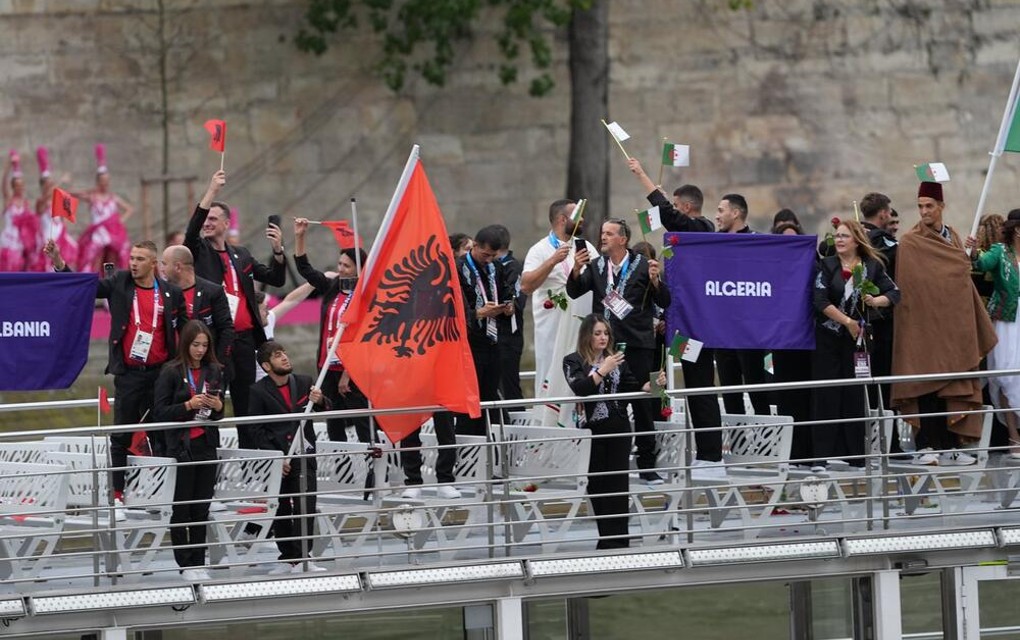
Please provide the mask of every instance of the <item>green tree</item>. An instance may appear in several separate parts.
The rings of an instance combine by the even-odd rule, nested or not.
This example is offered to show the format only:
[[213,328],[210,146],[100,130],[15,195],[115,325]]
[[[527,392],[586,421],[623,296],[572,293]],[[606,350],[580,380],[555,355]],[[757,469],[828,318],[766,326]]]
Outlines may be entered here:
[[547,27],[568,28],[571,90],[571,139],[566,195],[575,198],[586,197],[597,216],[605,216],[609,200],[607,132],[601,131],[600,119],[608,115],[608,0],[308,0],[304,24],[294,40],[301,50],[322,56],[337,33],[367,24],[380,38],[381,54],[375,70],[394,92],[403,88],[409,72],[418,74],[431,84],[442,87],[457,53],[457,45],[470,39],[485,7],[491,7],[499,18],[498,46],[502,57],[497,66],[498,77],[505,85],[517,82],[525,50],[531,65],[539,72],[528,84],[531,96],[545,96],[556,88],[550,69],[553,54]]

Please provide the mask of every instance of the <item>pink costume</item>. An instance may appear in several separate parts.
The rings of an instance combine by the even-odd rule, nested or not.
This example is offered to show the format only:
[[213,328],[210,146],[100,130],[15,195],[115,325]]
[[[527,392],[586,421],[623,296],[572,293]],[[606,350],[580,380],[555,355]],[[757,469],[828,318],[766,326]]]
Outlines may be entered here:
[[[78,246],[68,233],[64,218],[52,218],[52,189],[49,198],[41,197],[36,204],[36,212],[38,217],[39,227],[37,246],[41,248],[45,246],[46,242],[53,239],[59,250],[62,257],[68,265],[77,265]],[[51,175],[49,164],[48,150],[44,147],[38,147],[36,153],[41,180],[48,179]],[[31,269],[37,271],[52,271],[53,267],[52,263],[43,251],[38,251]]]
[[[96,263],[108,254],[117,269],[126,269],[129,263],[131,246],[126,229],[122,221],[116,197],[112,193],[102,194],[93,191],[90,197],[92,222],[80,237],[78,243],[78,271],[101,270],[101,265]],[[97,165],[97,174],[107,173],[105,146],[97,143],[95,150]]]
[[37,239],[39,227],[38,219],[25,198],[12,200],[2,214],[3,220],[3,227],[0,233],[0,270],[5,272],[30,270],[35,261],[36,252],[41,252],[42,247],[37,245]]

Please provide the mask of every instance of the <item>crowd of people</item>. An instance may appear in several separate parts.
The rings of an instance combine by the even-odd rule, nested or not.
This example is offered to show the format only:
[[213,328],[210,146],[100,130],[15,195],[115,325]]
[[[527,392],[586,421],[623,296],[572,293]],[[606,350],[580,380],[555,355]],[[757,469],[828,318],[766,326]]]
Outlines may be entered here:
[[[76,249],[66,234],[50,230],[24,234],[26,216],[51,222],[45,201],[52,189],[47,168],[35,212],[28,206],[19,161],[12,154],[4,177],[5,221],[0,269],[94,270],[102,261],[127,266],[101,278],[96,297],[106,299],[112,316],[107,373],[114,376],[117,424],[204,420],[207,426],[169,430],[148,442],[153,451],[186,462],[213,462],[219,439],[213,422],[223,415],[228,388],[234,416],[294,413],[311,404],[317,410],[367,408],[368,402],[330,347],[352,298],[364,251],[341,250],[332,273],[317,270],[306,252],[307,218],[293,220],[293,261],[306,283],[274,310],[280,313],[314,290],[321,303],[316,364],[328,370],[321,390],[307,376],[295,374],[283,345],[273,339],[273,317],[256,285],[284,286],[287,258],[281,224],[271,221],[264,233],[273,255],[264,263],[230,237],[232,209],[217,198],[228,176],[217,170],[189,221],[181,244],[168,244],[161,253],[151,240],[128,245],[121,218],[131,208],[111,192],[104,156],[90,198],[94,221]],[[983,224],[981,238],[963,238],[943,222],[945,201],[940,183],[922,182],[916,199],[921,221],[901,235],[889,197],[870,192],[861,199],[860,219],[835,219],[819,250],[812,290],[815,351],[766,351],[703,348],[697,358],[680,361],[685,387],[696,388],[790,381],[975,370],[987,355],[991,368],[1020,368],[1020,334],[1016,327],[1020,209]],[[467,317],[465,326],[482,401],[523,399],[520,377],[527,302],[533,315],[536,396],[611,394],[665,384],[665,310],[673,303],[654,245],[634,242],[628,221],[611,217],[600,225],[597,247],[587,240],[577,201],[559,198],[549,206],[549,232],[531,245],[522,261],[513,255],[509,230],[498,224],[450,237]],[[629,458],[634,445],[640,481],[659,484],[653,428],[663,406],[658,398],[534,408],[533,421],[589,428],[600,437],[592,447],[589,490],[603,548],[625,547]],[[773,404],[796,421],[828,420],[826,427],[795,429],[793,456],[820,474],[837,459],[856,467],[864,464],[865,387],[849,386],[749,394],[754,413],[769,414]],[[916,421],[916,464],[969,465],[976,460],[965,450],[980,433],[976,419],[965,411],[982,405],[982,384],[966,380],[886,385],[868,399],[919,417]],[[748,200],[736,192],[721,196],[713,221],[704,215],[703,190],[687,183],[669,194],[650,179],[637,159],[628,164],[666,231],[751,234]],[[315,458],[288,458],[273,530],[280,549],[280,572],[319,569],[307,561],[315,485]],[[178,475],[173,538],[181,571],[203,580],[205,527],[214,479],[209,466],[192,465]],[[721,407],[718,396],[708,391],[687,399],[697,447],[696,472],[722,475]],[[310,420],[243,425],[238,430],[240,446],[294,455],[294,438],[303,437],[306,454],[316,452]],[[485,435],[487,419],[441,412],[433,417],[439,445],[455,445],[457,434]],[[401,442],[407,498],[423,493],[418,432]],[[328,438],[345,441],[350,426],[359,441],[377,440],[368,418],[328,420]],[[446,500],[461,497],[453,482],[454,448],[443,448],[437,463],[438,495]],[[990,384],[990,400],[1000,407],[1017,407],[1020,382],[1005,377]],[[805,234],[796,214],[786,208],[775,215],[771,234]],[[111,437],[112,466],[123,467],[133,438],[128,434]],[[1007,413],[1009,455],[1020,458],[1016,414]],[[743,394],[723,394],[722,405],[727,413],[745,413]],[[116,506],[122,506],[123,472],[112,483]],[[991,297],[986,308],[974,283]]]

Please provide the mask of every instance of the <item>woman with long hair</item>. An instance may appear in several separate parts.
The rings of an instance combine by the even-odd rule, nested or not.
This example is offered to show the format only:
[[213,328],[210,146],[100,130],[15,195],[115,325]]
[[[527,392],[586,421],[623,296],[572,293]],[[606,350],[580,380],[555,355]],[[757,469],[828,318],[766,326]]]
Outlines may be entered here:
[[[869,312],[874,309],[892,306],[900,300],[900,292],[885,270],[884,259],[870,244],[867,233],[861,224],[855,221],[840,221],[834,234],[834,255],[823,258],[818,264],[814,285],[814,303],[816,322],[816,348],[812,362],[813,378],[817,380],[855,378],[858,353],[866,355],[870,346],[866,334]],[[866,415],[863,386],[852,386],[816,388],[812,394],[812,420],[847,420],[812,427],[812,456],[819,459],[812,464],[812,471],[825,471],[826,460],[865,455],[865,430],[863,419]],[[863,458],[848,460],[852,466],[864,466]],[[868,284],[877,287],[876,293]]]
[[[191,582],[211,579],[208,572],[202,568],[205,563],[205,543],[210,504],[216,480],[219,439],[218,428],[210,424],[166,430],[156,435],[165,438],[164,455],[175,458],[179,463],[199,463],[178,467],[171,524],[171,538],[175,559],[185,579]],[[153,415],[156,422],[178,421],[183,422],[219,420],[223,415],[223,380],[222,367],[216,359],[211,332],[201,320],[190,320],[183,326],[177,357],[164,365],[155,387]]]
[[[600,534],[596,549],[624,548],[629,546],[629,528],[627,514],[629,510],[628,481],[629,457],[632,445],[631,426],[625,401],[605,400],[583,403],[585,425],[593,434],[590,454],[588,491]],[[578,396],[602,395],[650,389],[650,382],[640,383],[630,372],[624,358],[624,352],[615,348],[611,329],[604,317],[590,313],[582,321],[578,336],[577,351],[564,357],[563,363],[564,373],[571,390]],[[665,373],[660,370],[658,381],[661,387],[665,385]]]

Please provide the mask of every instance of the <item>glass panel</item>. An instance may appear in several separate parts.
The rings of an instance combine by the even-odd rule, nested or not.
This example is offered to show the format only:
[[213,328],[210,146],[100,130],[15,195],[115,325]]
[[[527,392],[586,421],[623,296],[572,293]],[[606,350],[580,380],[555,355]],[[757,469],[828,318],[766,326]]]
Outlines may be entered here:
[[566,599],[549,599],[525,601],[528,640],[561,640],[567,635],[567,624]]
[[[1017,607],[1017,602],[1020,602],[1020,579],[1005,580],[978,581],[979,591],[980,621],[982,630],[981,637],[1020,640],[1020,611]],[[1015,630],[1009,630],[1012,626]]]
[[832,640],[852,637],[853,631],[852,581],[848,578],[834,578],[830,579],[820,579],[811,581],[812,630],[814,640]]
[[940,575],[937,570],[927,574],[906,576],[902,577],[900,584],[901,590],[901,604],[902,626],[904,634],[917,633],[941,633],[942,629],[941,605],[941,592]]

